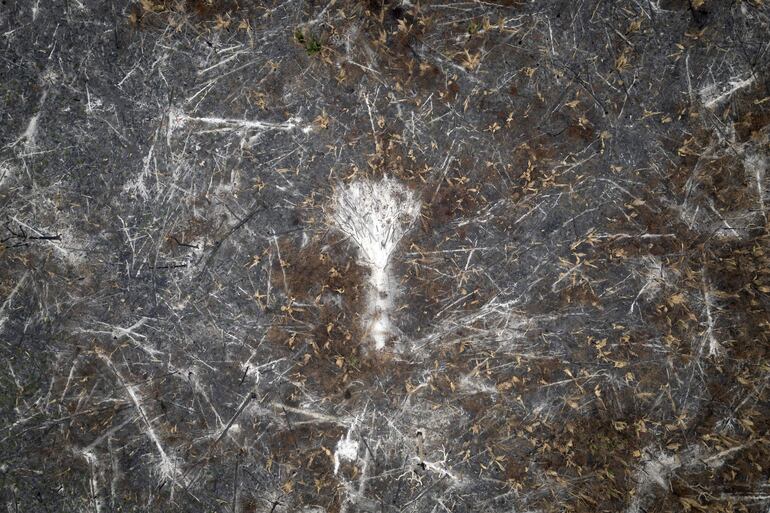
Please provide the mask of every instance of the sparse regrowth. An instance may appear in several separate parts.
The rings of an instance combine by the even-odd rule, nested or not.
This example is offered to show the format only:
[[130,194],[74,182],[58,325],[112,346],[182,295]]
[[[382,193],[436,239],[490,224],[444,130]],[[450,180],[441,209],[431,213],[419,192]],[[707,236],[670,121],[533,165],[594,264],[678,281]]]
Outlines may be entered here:
[[315,36],[311,34],[306,36],[300,29],[295,32],[295,40],[304,47],[306,51],[309,56],[315,55],[321,51],[322,47],[321,41]]
[[332,224],[352,239],[358,247],[362,262],[370,271],[369,281],[370,287],[368,304],[367,329],[375,344],[375,349],[383,349],[392,332],[389,314],[393,307],[393,300],[398,288],[390,271],[390,262],[392,254],[403,237],[413,224],[420,210],[420,202],[410,190],[396,180],[385,178],[379,181],[368,181],[360,180],[337,190],[332,200],[330,215]]

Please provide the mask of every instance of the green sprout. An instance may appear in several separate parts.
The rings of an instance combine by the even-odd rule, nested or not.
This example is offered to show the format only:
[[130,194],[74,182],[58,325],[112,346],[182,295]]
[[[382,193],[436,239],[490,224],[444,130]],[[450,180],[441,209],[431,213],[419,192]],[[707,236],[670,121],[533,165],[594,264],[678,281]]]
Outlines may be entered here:
[[297,30],[294,35],[297,42],[304,47],[308,55],[312,56],[319,53],[322,49],[322,45],[319,39],[313,35],[307,36],[301,31]]

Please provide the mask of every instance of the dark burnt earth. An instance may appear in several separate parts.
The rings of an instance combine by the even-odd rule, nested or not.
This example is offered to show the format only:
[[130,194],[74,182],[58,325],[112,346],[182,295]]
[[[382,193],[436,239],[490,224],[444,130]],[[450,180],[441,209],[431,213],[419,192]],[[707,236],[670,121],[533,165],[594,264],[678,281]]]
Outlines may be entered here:
[[[764,0],[470,1],[2,0],[0,12],[0,508],[9,512],[555,512],[767,512],[770,505],[770,344],[770,247],[768,239],[770,136],[770,4]],[[371,333],[375,277],[356,243],[333,223],[334,195],[358,183],[398,182],[420,208],[388,260],[387,339],[376,349]]]

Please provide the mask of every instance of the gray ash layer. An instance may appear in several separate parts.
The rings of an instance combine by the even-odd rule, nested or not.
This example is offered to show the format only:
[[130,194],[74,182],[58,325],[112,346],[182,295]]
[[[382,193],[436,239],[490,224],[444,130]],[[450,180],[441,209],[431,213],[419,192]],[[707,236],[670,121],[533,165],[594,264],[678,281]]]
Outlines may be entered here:
[[595,512],[766,512],[770,506],[769,304],[770,8],[764,0],[489,1],[485,2],[178,0],[2,0],[0,15],[0,509],[10,512]]

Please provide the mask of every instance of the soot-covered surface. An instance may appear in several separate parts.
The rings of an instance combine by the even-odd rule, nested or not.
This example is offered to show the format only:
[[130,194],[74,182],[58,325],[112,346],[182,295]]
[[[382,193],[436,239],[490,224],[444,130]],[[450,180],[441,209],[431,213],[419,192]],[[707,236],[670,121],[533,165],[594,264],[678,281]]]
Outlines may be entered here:
[[476,1],[472,2],[184,0],[2,0],[0,14],[0,507],[9,512],[596,512],[766,512],[770,506],[769,394],[770,264],[767,211],[770,152],[770,6],[763,0]]

